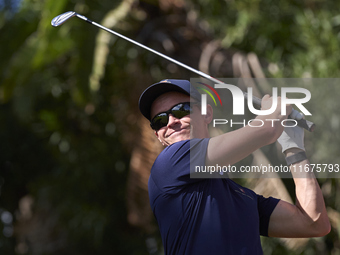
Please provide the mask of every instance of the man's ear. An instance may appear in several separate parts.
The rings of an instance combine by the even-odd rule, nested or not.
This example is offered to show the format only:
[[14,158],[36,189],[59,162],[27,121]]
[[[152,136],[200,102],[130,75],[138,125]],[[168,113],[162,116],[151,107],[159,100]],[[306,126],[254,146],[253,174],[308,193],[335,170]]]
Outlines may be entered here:
[[208,125],[212,120],[213,118],[213,110],[211,105],[209,104],[207,104],[207,108],[206,115],[204,115],[205,121]]

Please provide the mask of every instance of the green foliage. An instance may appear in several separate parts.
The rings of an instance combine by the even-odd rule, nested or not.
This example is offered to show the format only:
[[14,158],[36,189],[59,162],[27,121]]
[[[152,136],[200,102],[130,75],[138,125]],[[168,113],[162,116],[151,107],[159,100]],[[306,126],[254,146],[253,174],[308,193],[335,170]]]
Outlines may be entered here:
[[207,21],[215,36],[221,38],[225,47],[233,47],[246,52],[254,52],[261,57],[280,66],[279,70],[269,75],[276,77],[315,77],[319,78],[338,77],[338,71],[339,57],[333,52],[339,52],[339,17],[338,13],[339,3],[335,1],[260,1],[221,1],[215,2],[200,0],[194,0],[195,6],[200,18]]
[[[0,236],[0,253],[10,254],[21,253],[27,249],[34,254],[40,254],[39,249],[45,254],[113,254],[133,254],[133,250],[145,251],[144,238],[140,239],[137,231],[128,226],[126,220],[125,195],[130,146],[124,146],[119,128],[119,119],[114,119],[115,110],[110,102],[112,96],[120,96],[120,89],[104,89],[97,95],[91,94],[88,84],[92,66],[95,38],[98,30],[79,20],[75,20],[59,28],[53,28],[50,24],[52,18],[68,10],[79,8],[91,10],[88,14],[92,17],[105,14],[107,7],[114,8],[109,1],[94,2],[46,1],[23,1],[20,11],[5,23],[0,32],[0,42],[3,47],[1,60],[0,117],[2,121],[1,141],[0,171],[2,192],[0,203],[1,213],[5,209],[14,215],[18,210],[18,201],[28,193],[34,197],[34,211],[47,226],[32,225],[30,231],[21,233],[28,242],[34,237],[30,232],[38,231],[38,244],[43,247],[38,249],[35,245],[24,248],[20,248],[13,237]],[[124,66],[120,66],[112,77],[120,78]],[[61,247],[52,245],[53,241],[63,243]],[[120,108],[121,103],[113,103]],[[45,230],[48,234],[42,237]]]

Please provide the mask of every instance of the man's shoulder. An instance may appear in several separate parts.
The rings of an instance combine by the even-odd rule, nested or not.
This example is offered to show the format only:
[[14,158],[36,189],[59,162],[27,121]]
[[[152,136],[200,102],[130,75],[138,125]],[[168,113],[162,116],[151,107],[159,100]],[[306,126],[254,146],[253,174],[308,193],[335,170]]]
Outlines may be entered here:
[[182,166],[190,164],[191,155],[199,153],[202,155],[205,153],[209,139],[205,138],[203,139],[192,139],[180,141],[172,144],[168,146],[159,154],[154,163],[151,171],[154,171],[154,169],[163,169],[163,171],[170,168]]
[[172,154],[175,152],[187,152],[200,146],[206,147],[207,144],[209,140],[209,138],[204,138],[200,139],[196,138],[194,138],[192,139],[184,140],[176,142],[168,146],[160,153],[158,157],[162,156],[164,154],[169,155],[169,153]]

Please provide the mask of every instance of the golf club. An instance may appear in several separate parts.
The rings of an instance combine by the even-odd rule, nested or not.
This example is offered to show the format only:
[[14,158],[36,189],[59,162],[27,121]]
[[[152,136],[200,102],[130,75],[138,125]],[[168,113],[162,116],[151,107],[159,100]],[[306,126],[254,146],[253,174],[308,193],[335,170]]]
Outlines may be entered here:
[[[188,70],[217,84],[224,84],[223,82],[202,72],[195,69],[178,61],[163,54],[148,47],[129,38],[116,32],[101,25],[89,19],[88,18],[73,11],[69,11],[59,15],[52,19],[51,24],[52,26],[56,27],[61,25],[71,18],[73,17],[77,17],[108,32],[117,36],[151,52],[172,62]],[[313,133],[315,127],[314,123],[304,119],[299,119],[301,120],[296,120],[299,126]],[[261,106],[261,99],[253,96],[252,100],[255,105]],[[243,92],[245,99],[249,95],[245,92]]]

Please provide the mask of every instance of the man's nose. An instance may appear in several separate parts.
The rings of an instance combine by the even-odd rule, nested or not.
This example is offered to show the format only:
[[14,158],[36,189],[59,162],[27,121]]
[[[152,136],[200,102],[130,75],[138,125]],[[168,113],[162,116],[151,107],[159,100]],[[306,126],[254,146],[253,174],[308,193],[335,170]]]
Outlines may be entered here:
[[167,127],[168,125],[168,127],[176,124],[180,122],[180,119],[179,119],[175,117],[171,114],[169,114],[169,119]]

